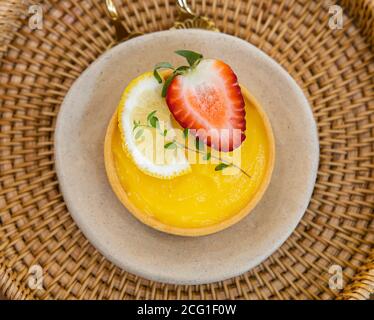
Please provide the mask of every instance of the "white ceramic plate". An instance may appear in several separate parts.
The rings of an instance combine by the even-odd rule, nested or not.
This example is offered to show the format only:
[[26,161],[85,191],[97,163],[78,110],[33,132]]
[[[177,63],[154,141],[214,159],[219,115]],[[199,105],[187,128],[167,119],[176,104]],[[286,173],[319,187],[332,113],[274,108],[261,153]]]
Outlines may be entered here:
[[[74,84],[65,98],[58,117],[55,137],[56,167],[61,189],[66,203],[75,221],[92,244],[113,263],[130,272],[149,279],[164,282],[182,284],[198,284],[223,280],[240,274],[259,264],[278,248],[289,236],[303,215],[310,199],[315,182],[319,156],[319,148],[316,127],[309,105],[301,90],[287,72],[260,50],[244,41],[228,35],[199,30],[174,30],[149,34],[123,43],[106,52],[85,71]],[[103,145],[106,128],[124,89],[130,80],[140,74],[153,68],[154,64],[160,61],[169,61],[175,64],[183,62],[173,52],[178,49],[189,49],[203,53],[207,57],[219,58],[230,64],[238,76],[239,80],[256,98],[263,107],[271,121],[276,141],[276,163],[270,186],[261,201],[250,215],[232,227],[212,235],[194,238],[174,236],[156,231],[144,225],[127,212],[112,191],[106,176],[103,155]]]

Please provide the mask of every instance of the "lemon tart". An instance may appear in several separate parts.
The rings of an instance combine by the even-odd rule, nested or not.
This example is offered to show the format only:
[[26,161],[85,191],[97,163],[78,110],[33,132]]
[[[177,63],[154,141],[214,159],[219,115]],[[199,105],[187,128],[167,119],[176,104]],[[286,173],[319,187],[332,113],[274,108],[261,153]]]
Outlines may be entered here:
[[[187,126],[174,118],[170,113],[171,109],[163,86],[152,73],[145,73],[131,82],[125,90],[118,107],[110,122],[106,133],[104,150],[106,171],[112,188],[121,202],[134,216],[147,225],[161,231],[173,234],[187,236],[197,236],[210,234],[227,228],[245,217],[257,204],[268,186],[274,166],[275,151],[273,133],[266,115],[259,104],[246,88],[240,85],[244,123],[238,136],[239,142],[226,144],[227,149],[217,147],[227,136],[209,136],[210,132],[203,137],[185,130]],[[139,140],[144,139],[146,129],[150,131],[150,136],[153,142],[159,135],[164,139],[160,148],[154,146],[141,149]],[[155,162],[155,156],[164,152],[163,161]],[[200,68],[210,68],[214,62],[208,61]],[[203,148],[196,144],[205,138]],[[214,64],[222,72],[225,66]],[[174,87],[166,91],[171,95],[172,90],[179,90]],[[199,104],[207,100],[204,95]],[[160,74],[166,84],[165,74]],[[213,98],[219,102],[220,95]],[[218,106],[219,116],[223,112]],[[231,140],[235,134],[229,134]],[[215,82],[214,77],[209,83]],[[182,103],[175,98],[176,103]],[[197,77],[193,74],[186,76]],[[214,94],[221,94],[221,90]],[[182,152],[175,151],[182,148]]]

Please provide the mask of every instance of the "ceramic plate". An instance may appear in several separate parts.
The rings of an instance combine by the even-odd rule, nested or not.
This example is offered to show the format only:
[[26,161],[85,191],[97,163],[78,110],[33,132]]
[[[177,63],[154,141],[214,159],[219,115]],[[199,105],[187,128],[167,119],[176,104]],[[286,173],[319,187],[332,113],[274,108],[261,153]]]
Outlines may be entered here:
[[[310,107],[301,90],[287,72],[263,52],[243,40],[224,34],[198,30],[174,30],[149,34],[125,42],[109,50],[93,63],[74,83],[64,100],[58,118],[55,136],[55,158],[60,187],[69,210],[84,234],[101,253],[118,266],[132,273],[156,281],[180,284],[198,284],[223,280],[245,272],[262,262],[284,242],[295,228],[306,210],[313,190],[318,166],[319,150],[317,131]],[[108,182],[104,166],[103,146],[106,129],[112,115],[117,106],[122,92],[131,79],[146,71],[152,70],[155,63],[166,60],[179,65],[183,61],[172,52],[178,49],[188,49],[203,53],[205,57],[219,58],[230,64],[241,82],[257,99],[267,114],[272,125],[276,142],[276,161],[271,183],[263,198],[250,215],[230,228],[212,235],[192,238],[169,235],[149,228],[134,218],[117,199]]]

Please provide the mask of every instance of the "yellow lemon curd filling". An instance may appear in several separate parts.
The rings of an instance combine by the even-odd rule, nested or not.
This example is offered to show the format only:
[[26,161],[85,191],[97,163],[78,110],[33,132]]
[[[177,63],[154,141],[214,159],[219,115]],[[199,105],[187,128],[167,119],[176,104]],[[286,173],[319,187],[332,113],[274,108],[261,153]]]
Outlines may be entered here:
[[[250,99],[245,94],[246,121],[246,139],[236,152],[240,151],[240,168],[246,172],[250,177],[233,167],[215,171],[216,165],[221,162],[213,158],[214,150],[211,150],[212,158],[208,161],[201,161],[191,165],[191,172],[168,180],[150,176],[140,171],[130,157],[123,149],[120,133],[117,126],[113,136],[112,147],[116,170],[121,184],[133,205],[143,212],[167,225],[182,228],[197,228],[210,226],[221,222],[235,215],[242,209],[254,198],[261,187],[267,169],[271,160],[271,145],[264,121],[259,111]],[[225,153],[221,153],[222,158],[225,158]],[[228,159],[231,153],[227,153]]]

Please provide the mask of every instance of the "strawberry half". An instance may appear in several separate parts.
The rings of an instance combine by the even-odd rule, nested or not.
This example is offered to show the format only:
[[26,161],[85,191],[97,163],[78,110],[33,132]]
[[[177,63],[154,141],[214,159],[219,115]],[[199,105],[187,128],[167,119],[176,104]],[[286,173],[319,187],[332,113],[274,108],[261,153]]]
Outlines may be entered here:
[[175,77],[171,82],[166,93],[166,102],[171,112],[178,123],[184,128],[192,129],[196,137],[203,141],[208,145],[220,151],[231,151],[240,146],[245,139],[246,120],[245,119],[245,104],[237,78],[230,66],[220,60],[208,59],[202,59],[198,65],[184,73]]

